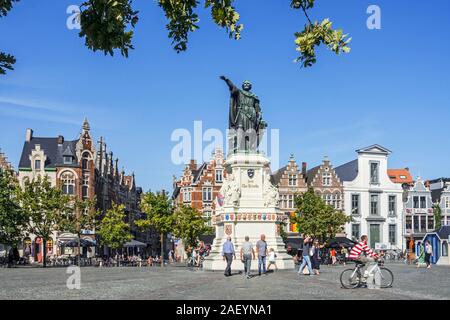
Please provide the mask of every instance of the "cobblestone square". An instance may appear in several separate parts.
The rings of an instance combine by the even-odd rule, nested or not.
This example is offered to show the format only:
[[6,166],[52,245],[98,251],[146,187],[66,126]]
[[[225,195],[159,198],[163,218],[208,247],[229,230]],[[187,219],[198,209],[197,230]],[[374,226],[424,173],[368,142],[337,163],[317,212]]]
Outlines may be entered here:
[[171,300],[175,299],[186,300],[265,300],[269,299],[282,300],[320,299],[325,300],[345,299],[389,300],[395,299],[406,300],[450,299],[450,268],[435,266],[431,271],[401,264],[390,264],[386,266],[393,271],[395,278],[394,287],[390,289],[376,290],[361,289],[351,290],[342,289],[338,277],[345,267],[341,266],[333,267],[324,266],[320,277],[299,276],[295,272],[283,271],[247,280],[238,274],[226,279],[221,272],[191,271],[183,266],[170,266],[164,269],[156,268],[93,268],[89,267],[81,269],[81,290],[69,290],[65,284],[69,276],[64,268],[50,268],[46,269],[34,268],[0,269],[0,300],[16,299],[35,300],[47,299],[52,300],[72,300],[76,299],[91,300],[129,299],[148,300]]

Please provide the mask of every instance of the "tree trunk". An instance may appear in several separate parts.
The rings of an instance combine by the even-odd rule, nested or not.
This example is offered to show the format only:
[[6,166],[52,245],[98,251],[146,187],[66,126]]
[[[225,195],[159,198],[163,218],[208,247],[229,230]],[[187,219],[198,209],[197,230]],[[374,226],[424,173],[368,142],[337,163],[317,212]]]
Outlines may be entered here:
[[161,267],[164,267],[164,233],[161,233]]
[[46,247],[47,239],[43,238],[42,245],[43,243],[43,268],[46,268],[46,253],[47,249]]

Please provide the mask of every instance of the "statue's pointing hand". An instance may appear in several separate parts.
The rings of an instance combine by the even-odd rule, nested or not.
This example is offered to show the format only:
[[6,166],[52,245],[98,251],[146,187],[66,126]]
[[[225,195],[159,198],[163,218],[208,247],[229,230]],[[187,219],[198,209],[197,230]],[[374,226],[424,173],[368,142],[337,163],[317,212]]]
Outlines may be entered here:
[[220,79],[225,81],[227,78],[226,77],[222,75],[221,77],[220,75]]

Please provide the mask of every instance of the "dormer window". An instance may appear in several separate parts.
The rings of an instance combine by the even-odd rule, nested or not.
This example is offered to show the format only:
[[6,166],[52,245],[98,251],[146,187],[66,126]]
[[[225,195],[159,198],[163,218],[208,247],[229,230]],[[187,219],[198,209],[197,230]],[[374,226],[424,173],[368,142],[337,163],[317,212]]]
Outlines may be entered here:
[[35,171],[36,170],[41,170],[41,160],[39,159],[35,159],[34,164]]
[[71,164],[73,163],[73,159],[72,156],[65,156],[63,157],[64,163],[65,164]]

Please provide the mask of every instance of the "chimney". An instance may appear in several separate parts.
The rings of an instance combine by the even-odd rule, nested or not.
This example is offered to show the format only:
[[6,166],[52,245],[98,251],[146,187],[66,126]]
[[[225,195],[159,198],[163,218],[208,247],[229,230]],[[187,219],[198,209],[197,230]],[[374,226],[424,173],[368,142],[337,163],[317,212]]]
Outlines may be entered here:
[[59,135],[58,138],[58,145],[63,145],[64,141],[64,137],[61,135]]
[[26,131],[26,136],[25,140],[26,142],[30,142],[33,137],[33,130],[29,128],[27,128]]
[[189,168],[192,172],[193,171],[197,170],[197,164],[196,160],[193,159],[190,161]]
[[307,169],[307,164],[306,162],[302,162],[302,174],[305,178],[306,177]]

